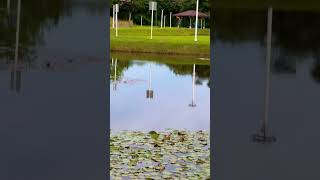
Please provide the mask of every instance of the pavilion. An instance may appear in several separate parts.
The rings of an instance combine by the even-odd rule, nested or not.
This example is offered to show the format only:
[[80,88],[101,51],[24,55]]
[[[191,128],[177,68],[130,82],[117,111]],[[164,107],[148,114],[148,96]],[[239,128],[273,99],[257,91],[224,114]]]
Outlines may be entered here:
[[[190,10],[182,12],[175,14],[172,15],[176,17],[179,19],[178,26],[178,28],[181,22],[183,17],[189,17],[190,21],[190,24],[189,28],[193,27],[191,25],[192,24],[191,21],[191,17],[196,17],[196,11],[194,10]],[[210,16],[206,14],[201,12],[198,12],[198,18],[200,18],[201,22],[201,28],[203,28],[202,24],[202,20],[203,20],[208,17]]]

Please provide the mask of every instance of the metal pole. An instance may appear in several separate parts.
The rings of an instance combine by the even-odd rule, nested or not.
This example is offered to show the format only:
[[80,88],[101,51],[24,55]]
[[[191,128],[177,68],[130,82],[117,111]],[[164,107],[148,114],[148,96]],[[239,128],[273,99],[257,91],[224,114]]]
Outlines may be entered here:
[[189,22],[190,20],[189,25],[189,29],[191,29],[192,28],[191,23],[191,17],[189,17]]
[[163,8],[161,11],[161,30],[163,26]]
[[166,23],[166,15],[164,15],[164,24],[163,25],[165,29]]
[[141,27],[142,25],[142,15],[141,17]]
[[116,11],[115,15],[116,13],[116,20],[115,18],[116,22],[116,37],[118,37],[118,12]]
[[267,130],[267,122],[269,118],[269,108],[270,90],[270,75],[271,57],[271,52],[272,34],[272,7],[269,7],[268,9],[268,13],[267,32],[267,43],[266,62],[266,83],[265,102],[265,107],[264,118],[262,126],[262,129],[264,130],[264,134]]
[[152,11],[151,15],[152,13],[151,18],[151,40],[153,37],[152,38],[153,25],[153,10],[150,11]]
[[195,41],[198,41],[197,37],[198,31],[197,32],[198,26],[198,14],[199,0],[197,0],[196,9],[196,15],[195,30]]
[[171,29],[171,24],[172,12],[170,12],[170,27]]
[[112,28],[115,28],[114,24],[115,22],[114,23],[115,19],[115,16],[114,18],[115,14],[115,5],[113,5],[113,16],[112,20],[113,24],[112,23]]

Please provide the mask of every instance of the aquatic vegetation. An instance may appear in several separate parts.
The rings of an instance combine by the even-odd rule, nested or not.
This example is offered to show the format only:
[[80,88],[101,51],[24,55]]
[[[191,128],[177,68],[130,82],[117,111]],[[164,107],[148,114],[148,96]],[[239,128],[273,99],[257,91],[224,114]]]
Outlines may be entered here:
[[110,172],[112,179],[174,179],[178,178],[195,179],[210,179],[210,146],[209,131],[189,131],[167,130],[162,132],[150,131],[151,132],[133,131],[128,131],[112,132],[110,140],[110,157],[111,163],[110,168]]

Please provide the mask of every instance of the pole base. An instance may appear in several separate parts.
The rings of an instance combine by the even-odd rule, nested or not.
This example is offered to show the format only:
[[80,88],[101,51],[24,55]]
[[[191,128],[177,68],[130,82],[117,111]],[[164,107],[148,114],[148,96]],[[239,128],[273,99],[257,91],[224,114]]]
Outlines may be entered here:
[[196,107],[196,104],[192,103],[188,105],[190,106],[188,107]]
[[263,134],[259,133],[252,135],[251,138],[252,142],[256,143],[269,144],[276,142],[276,138],[273,136],[267,136]]

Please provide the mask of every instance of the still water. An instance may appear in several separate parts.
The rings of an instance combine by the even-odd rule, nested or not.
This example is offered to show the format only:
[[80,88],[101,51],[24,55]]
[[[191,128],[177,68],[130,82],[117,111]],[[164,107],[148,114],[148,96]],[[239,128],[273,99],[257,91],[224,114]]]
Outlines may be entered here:
[[[176,57],[162,56],[159,61],[159,56],[140,57],[142,55],[125,55],[119,56],[111,54],[110,69],[111,78],[110,85],[110,106],[111,130],[140,130],[144,131],[157,130],[164,130],[167,128],[175,129],[200,130],[210,130],[210,90],[209,86],[210,66],[208,60],[200,60],[193,57],[187,59]],[[152,94],[148,94],[150,89]]]
[[[320,179],[318,164],[320,160],[319,152],[320,148],[319,139],[320,135],[319,128],[320,124],[319,120],[320,114],[319,110],[320,100],[319,63],[320,49],[319,22],[320,12],[312,6],[306,8],[307,4],[296,6],[283,5],[267,6],[247,3],[240,8],[235,8],[231,5],[226,3],[224,7],[215,9],[215,33],[214,48],[215,58],[214,65],[213,114],[215,156],[217,169],[215,174],[218,179],[257,179],[261,180],[278,179]],[[253,139],[253,135],[261,135],[257,138]]]
[[106,4],[102,4],[85,1],[27,1],[11,0],[7,9],[7,1],[1,1],[0,18],[0,138],[1,145],[0,152],[0,179],[105,179],[105,160],[103,155],[105,147],[105,133],[107,121],[106,76],[106,21],[107,17]]

